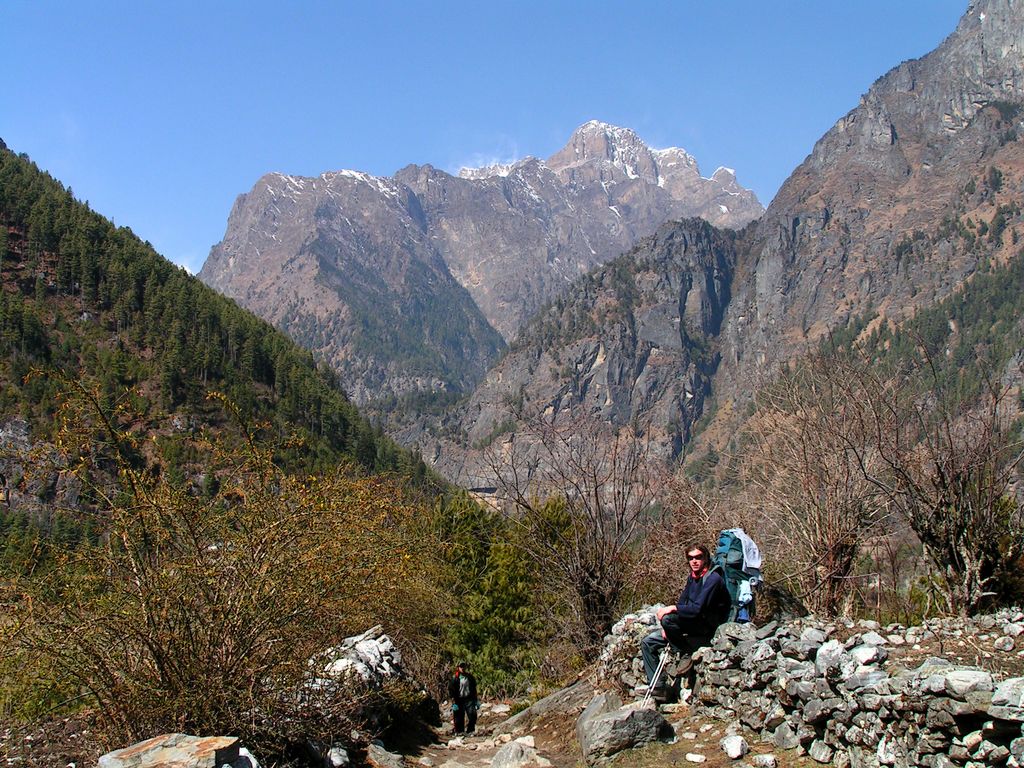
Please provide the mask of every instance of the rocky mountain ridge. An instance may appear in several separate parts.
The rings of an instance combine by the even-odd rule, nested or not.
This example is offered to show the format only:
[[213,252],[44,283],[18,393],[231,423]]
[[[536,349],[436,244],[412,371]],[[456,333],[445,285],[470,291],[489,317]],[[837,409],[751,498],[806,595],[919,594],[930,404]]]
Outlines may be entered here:
[[[899,322],[920,306],[948,294],[975,270],[980,256],[941,231],[944,220],[993,218],[997,196],[1001,202],[1021,199],[1022,148],[1019,138],[1024,91],[1024,9],[1019,0],[984,0],[971,4],[955,30],[936,50],[917,60],[903,62],[875,82],[855,107],[818,141],[809,157],[793,172],[756,226],[726,322],[724,360],[746,385],[757,368],[768,370],[823,333],[870,309]],[[894,258],[902,243],[916,239],[919,244],[913,260]],[[978,184],[994,167],[1003,179],[998,185]],[[994,249],[1005,259],[1011,250],[1007,242]]]
[[[857,105],[817,142],[811,154],[792,174],[762,217],[694,259],[698,242],[717,242],[693,223],[669,224],[625,259],[587,274],[587,247],[570,259],[564,249],[550,260],[550,269],[533,270],[528,256],[519,271],[534,276],[530,296],[548,295],[554,284],[576,278],[573,287],[526,325],[508,352],[467,400],[433,423],[405,423],[397,433],[406,444],[416,444],[447,474],[471,485],[484,485],[482,452],[516,429],[508,405],[530,403],[538,413],[586,413],[612,428],[642,422],[663,456],[679,457],[698,431],[704,444],[720,451],[736,433],[754,392],[784,363],[814,347],[825,335],[856,320],[897,325],[958,291],[976,271],[1018,257],[1024,194],[1024,36],[1020,0],[984,0],[971,5],[955,31],[931,54],[899,65],[875,82]],[[590,122],[554,157],[464,173],[476,182],[413,166],[396,175],[429,210],[462,209],[468,183],[484,184],[490,195],[515,201],[514,209],[556,210],[558,197],[540,197],[556,177],[582,195],[603,195],[600,205],[579,206],[569,223],[565,243],[585,244],[621,212],[617,201],[629,200],[634,216],[670,187],[698,177],[684,151],[647,151],[620,130]],[[539,217],[509,215],[488,219],[496,229],[472,228],[466,216],[449,231],[473,243],[465,253],[497,253],[506,241],[527,242]],[[450,269],[487,315],[510,302],[501,291],[511,283],[483,279],[500,273],[489,263],[446,256]],[[690,286],[702,286],[704,299],[715,305],[714,323],[694,323]],[[673,260],[671,241],[688,242],[687,258]],[[658,262],[666,271],[656,278],[645,271]],[[553,251],[545,250],[535,260],[547,262]]]
[[586,271],[620,254],[669,219],[698,215],[721,226],[740,226],[763,211],[753,194],[739,187],[731,170],[719,169],[710,180],[702,177],[695,161],[681,149],[651,150],[634,132],[593,121],[576,130],[566,147],[546,161],[529,157],[508,166],[469,170],[456,177],[430,166],[407,166],[388,179],[346,170],[311,179],[269,173],[235,203],[223,242],[214,247],[198,277],[284,330],[332,364],[358,403],[415,391],[463,391],[473,384],[532,313]]
[[[586,356],[577,357],[576,338],[553,356],[543,335],[531,324],[458,414],[425,435],[400,434],[401,438],[431,446],[430,437],[465,441],[448,459],[442,446],[425,452],[443,471],[468,480],[480,465],[478,447],[498,438],[510,440],[511,424],[480,436],[481,425],[502,425],[508,402],[532,401],[539,413],[586,413],[613,427],[642,422],[664,456],[678,456],[702,418],[701,449],[727,450],[757,390],[785,363],[815,347],[826,334],[863,318],[873,318],[869,331],[884,322],[897,325],[954,293],[978,270],[1019,258],[1024,188],[1024,27],[1019,0],[987,0],[971,5],[955,32],[933,52],[916,61],[904,62],[874,83],[856,108],[838,121],[785,183],[763,217],[733,238],[720,282],[697,263],[676,263],[677,274],[644,296],[640,306],[665,306],[665,322],[693,328],[679,285],[714,285],[722,318],[697,334],[651,344],[645,359],[666,362],[658,378],[695,384],[633,408],[614,409],[593,389],[583,400],[568,401],[554,382],[570,380]],[[576,316],[591,318],[586,344],[591,351],[605,349],[644,324],[633,312],[599,312],[617,299],[592,294],[594,274],[581,280],[548,313],[570,328]],[[687,235],[689,224],[669,224],[631,256],[635,264],[656,260],[663,243]],[[619,391],[642,392],[650,379],[643,366],[619,365],[611,374]],[[699,387],[693,377],[693,360],[702,360]],[[638,285],[654,285],[629,268]],[[560,378],[551,371],[569,367]]]
[[667,225],[626,254],[580,279],[571,293],[545,307],[530,322],[503,360],[491,370],[473,393],[437,423],[426,426],[420,419],[395,433],[400,442],[416,445],[441,473],[471,488],[489,485],[488,451],[514,431],[517,412],[531,414],[584,413],[608,425],[646,424],[656,452],[667,459],[676,457],[691,437],[692,427],[706,408],[719,355],[712,349],[728,304],[736,255],[736,236],[729,230],[718,230],[699,218]]

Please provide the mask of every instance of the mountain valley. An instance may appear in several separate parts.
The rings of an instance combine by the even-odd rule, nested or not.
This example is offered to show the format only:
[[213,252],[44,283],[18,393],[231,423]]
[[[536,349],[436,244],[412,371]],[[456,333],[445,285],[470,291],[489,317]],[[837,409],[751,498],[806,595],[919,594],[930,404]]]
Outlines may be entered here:
[[[735,437],[758,392],[783,367],[850,324],[863,323],[869,333],[883,326],[897,328],[923,309],[959,292],[974,274],[1020,259],[1024,190],[1024,32],[1010,4],[995,0],[973,5],[952,35],[935,51],[918,60],[903,63],[877,81],[854,109],[838,121],[784,184],[764,215],[734,236],[719,238],[702,259],[675,261],[671,280],[651,280],[638,265],[662,261],[668,243],[691,241],[700,226],[691,222],[669,223],[618,261],[620,286],[609,294],[595,296],[594,283],[608,285],[610,266],[589,275],[537,316],[464,405],[423,431],[415,426],[397,434],[453,478],[477,478],[483,467],[480,445],[513,432],[507,402],[532,402],[536,413],[586,413],[612,428],[644,424],[661,455],[678,459],[734,451]],[[644,339],[643,352],[616,359],[622,338]],[[559,328],[565,345],[552,344],[548,327]],[[655,316],[664,330],[651,333]],[[651,382],[672,382],[666,390]]]
[[[200,277],[292,334],[335,368],[344,383],[404,445],[414,445],[449,478],[484,486],[481,448],[516,430],[507,404],[529,402],[538,413],[585,413],[612,428],[641,423],[666,459],[725,448],[759,386],[785,364],[854,321],[894,327],[957,290],[982,266],[1003,264],[1016,256],[1024,164],[1020,135],[1024,85],[1024,38],[1010,2],[994,0],[972,5],[955,31],[932,54],[901,64],[877,81],[856,106],[822,137],[764,212],[726,168],[705,179],[684,150],[651,150],[631,131],[592,121],[579,128],[565,147],[546,161],[530,158],[505,166],[463,170],[458,178],[426,166],[409,166],[386,180],[347,171],[310,180],[270,175],[237,202],[224,241],[212,251]],[[688,215],[738,232],[712,234]]]

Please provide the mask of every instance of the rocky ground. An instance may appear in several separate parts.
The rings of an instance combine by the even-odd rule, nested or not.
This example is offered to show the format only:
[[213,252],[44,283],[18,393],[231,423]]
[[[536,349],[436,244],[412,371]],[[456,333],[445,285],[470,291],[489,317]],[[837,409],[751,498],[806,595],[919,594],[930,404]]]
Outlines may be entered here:
[[[694,714],[686,703],[661,706],[662,713],[675,730],[678,738],[673,742],[653,744],[640,749],[624,752],[613,759],[614,765],[624,768],[674,768],[698,764],[711,768],[738,765],[722,749],[720,742],[730,731],[727,724]],[[407,756],[407,763],[433,768],[490,768],[500,748],[514,739],[510,733],[501,734],[503,721],[485,713],[476,735],[454,739],[450,725],[439,730],[437,743],[426,746],[416,754]],[[566,768],[581,765],[581,757],[574,732],[579,711],[558,711],[547,712],[530,723],[528,735],[518,738],[535,749],[542,761],[535,764],[542,766],[545,759],[554,768]],[[817,765],[809,758],[790,751],[773,750],[755,744],[743,760],[750,765],[756,755],[774,755],[777,768]]]
[[[645,613],[629,616],[620,623],[618,641],[610,643],[603,663],[572,685],[512,716],[511,703],[485,702],[475,735],[454,736],[449,723],[434,731],[434,741],[401,754],[374,747],[368,759],[380,768],[512,768],[523,765],[558,768],[581,765],[582,759],[575,728],[580,714],[598,691],[616,688],[626,702],[639,693],[622,681],[636,672],[635,638],[646,632]],[[1024,633],[1006,634],[1006,612],[997,617],[983,616],[968,620],[954,619],[934,620],[919,628],[881,627],[870,622],[829,624],[830,635],[839,640],[870,630],[904,638],[888,645],[887,670],[914,669],[930,658],[942,657],[957,665],[974,666],[988,671],[996,681],[1024,676]],[[792,767],[818,765],[800,750],[785,750],[761,742],[737,723],[715,720],[685,702],[661,707],[661,712],[676,734],[673,740],[619,753],[611,762],[624,768],[676,768],[694,763],[714,768],[727,765]],[[86,712],[24,727],[0,726],[0,768],[76,768],[95,765],[99,754]],[[730,734],[744,735],[751,751],[738,761],[728,757],[720,742]]]
[[0,726],[0,766],[15,766],[27,768],[79,768],[96,765],[101,752],[93,737],[90,724],[91,719],[87,713],[81,713],[71,717],[54,718],[28,726]]

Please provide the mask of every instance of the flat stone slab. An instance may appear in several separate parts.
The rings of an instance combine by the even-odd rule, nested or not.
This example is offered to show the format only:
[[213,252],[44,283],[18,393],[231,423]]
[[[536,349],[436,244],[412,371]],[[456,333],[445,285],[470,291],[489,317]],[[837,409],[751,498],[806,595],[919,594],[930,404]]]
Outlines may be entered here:
[[989,712],[991,716],[1018,722],[1024,722],[1024,677],[1017,677],[1002,681],[996,689],[993,695]]
[[99,768],[218,768],[226,764],[231,765],[240,759],[239,739],[235,737],[199,737],[174,733],[155,737],[101,756],[98,764]]
[[991,692],[995,688],[992,676],[989,672],[977,669],[951,668],[952,669],[937,672],[924,679],[921,686],[922,690],[931,693],[950,696],[962,701],[969,692]]
[[568,713],[582,711],[594,694],[594,686],[590,681],[583,679],[566,688],[555,692],[501,723],[494,728],[493,735],[498,736],[509,733],[524,732],[532,721],[536,718],[555,711]]
[[645,707],[639,702],[612,709],[617,702],[614,694],[602,694],[594,699],[577,721],[576,734],[585,762],[589,765],[600,764],[619,752],[656,741],[668,728],[667,723],[657,710],[649,706]]

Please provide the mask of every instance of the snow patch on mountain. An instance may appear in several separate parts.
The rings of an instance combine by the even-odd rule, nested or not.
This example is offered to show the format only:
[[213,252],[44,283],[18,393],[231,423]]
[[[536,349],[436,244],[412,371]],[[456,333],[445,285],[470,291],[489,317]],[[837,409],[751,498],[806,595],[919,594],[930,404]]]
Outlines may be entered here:
[[514,171],[519,162],[510,162],[506,163],[496,162],[478,167],[461,167],[458,171],[457,175],[461,178],[471,180],[481,180],[496,177],[507,177]]

